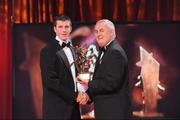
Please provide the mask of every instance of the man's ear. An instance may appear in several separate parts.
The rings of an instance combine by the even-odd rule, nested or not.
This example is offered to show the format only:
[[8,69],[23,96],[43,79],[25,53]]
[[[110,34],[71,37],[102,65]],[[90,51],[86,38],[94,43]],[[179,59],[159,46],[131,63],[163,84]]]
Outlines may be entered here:
[[110,33],[112,38],[114,36],[114,32],[111,28]]
[[116,32],[113,28],[111,31],[111,36],[112,34],[113,40],[116,36]]
[[70,34],[72,31],[72,25],[70,28]]
[[56,34],[56,27],[54,25],[54,31]]

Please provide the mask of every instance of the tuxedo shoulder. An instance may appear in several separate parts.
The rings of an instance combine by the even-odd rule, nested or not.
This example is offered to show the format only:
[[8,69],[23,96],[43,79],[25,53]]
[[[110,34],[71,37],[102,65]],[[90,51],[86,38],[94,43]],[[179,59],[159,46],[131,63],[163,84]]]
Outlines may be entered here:
[[116,52],[120,52],[120,53],[124,52],[123,48],[119,45],[115,45],[117,46],[111,48],[110,51],[116,53]]
[[56,53],[58,49],[58,46],[56,46],[52,44],[49,44],[43,48],[42,49],[40,54],[42,55],[40,56],[54,56]]
[[127,59],[128,61],[127,56],[123,48],[119,45],[116,45],[118,46],[111,49],[112,51],[111,50],[112,55],[113,53],[122,57],[127,61]]
[[49,43],[40,51],[50,51],[57,50],[61,47],[60,46],[56,41],[55,43],[54,41]]
[[46,53],[50,50],[50,46],[48,45],[45,46],[45,47],[41,49],[41,54],[45,54]]

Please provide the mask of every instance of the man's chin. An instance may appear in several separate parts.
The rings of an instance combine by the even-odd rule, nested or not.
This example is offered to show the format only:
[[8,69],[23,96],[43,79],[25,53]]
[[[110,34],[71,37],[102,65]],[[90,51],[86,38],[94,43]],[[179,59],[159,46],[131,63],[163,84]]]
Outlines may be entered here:
[[61,38],[63,41],[65,41],[69,38],[68,37],[65,37]]
[[99,47],[103,47],[103,44],[102,43],[98,43]]

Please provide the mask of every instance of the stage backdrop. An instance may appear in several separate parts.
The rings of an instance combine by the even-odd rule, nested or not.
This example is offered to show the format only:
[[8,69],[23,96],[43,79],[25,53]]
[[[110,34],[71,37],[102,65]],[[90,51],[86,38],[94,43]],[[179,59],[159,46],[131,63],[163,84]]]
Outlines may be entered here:
[[[139,46],[141,46],[149,52],[153,52],[153,56],[160,64],[160,68],[159,79],[163,87],[165,87],[165,91],[160,93],[162,99],[158,101],[158,111],[164,114],[164,118],[180,118],[180,94],[178,93],[180,89],[180,53],[179,55],[180,47],[179,49],[180,41],[180,23],[137,23],[123,24],[117,23],[116,26],[117,39],[122,46],[126,52],[129,59],[130,80],[131,84],[132,91],[133,111],[142,110],[142,97],[141,95],[142,89],[134,86],[137,81],[137,77],[140,73],[140,68],[135,65],[140,59]],[[19,119],[32,118],[42,118],[42,83],[39,64],[40,50],[45,47],[47,43],[51,41],[55,36],[52,25],[48,24],[15,24],[13,28],[13,118]],[[94,35],[92,34],[85,38],[77,38],[72,42],[76,45],[87,46],[91,44],[96,44]],[[76,28],[82,24],[74,24],[73,28]],[[87,24],[92,30],[94,24]]]

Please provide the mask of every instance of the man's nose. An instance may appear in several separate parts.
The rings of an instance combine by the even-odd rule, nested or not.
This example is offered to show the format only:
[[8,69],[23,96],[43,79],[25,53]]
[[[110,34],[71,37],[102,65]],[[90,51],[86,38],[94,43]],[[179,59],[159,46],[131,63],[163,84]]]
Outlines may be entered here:
[[98,31],[96,34],[97,38],[98,37],[101,35]]
[[100,38],[101,36],[101,34],[98,34],[97,37]]
[[66,28],[63,28],[63,32],[66,32]]

